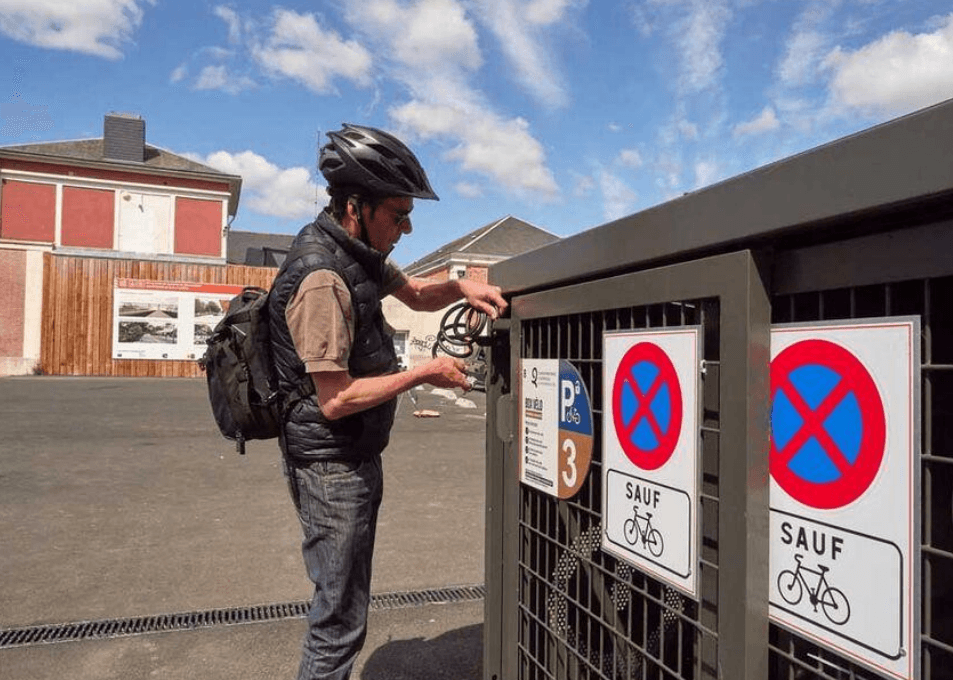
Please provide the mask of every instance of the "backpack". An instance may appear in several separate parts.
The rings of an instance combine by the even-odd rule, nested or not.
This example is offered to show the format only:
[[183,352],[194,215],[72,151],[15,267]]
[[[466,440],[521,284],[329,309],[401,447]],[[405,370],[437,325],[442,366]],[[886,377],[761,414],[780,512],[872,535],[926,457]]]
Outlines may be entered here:
[[213,415],[223,436],[236,442],[236,449],[241,454],[245,454],[245,441],[252,439],[268,439],[278,437],[281,430],[281,410],[278,403],[277,381],[271,357],[268,321],[268,292],[262,288],[249,286],[231,300],[226,314],[216,326],[211,337],[207,341],[208,349],[198,362],[205,372]]

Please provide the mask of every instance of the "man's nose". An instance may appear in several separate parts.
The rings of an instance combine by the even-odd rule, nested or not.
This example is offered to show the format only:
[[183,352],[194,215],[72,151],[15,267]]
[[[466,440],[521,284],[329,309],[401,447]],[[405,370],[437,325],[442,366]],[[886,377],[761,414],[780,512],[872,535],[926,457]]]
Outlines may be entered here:
[[411,224],[411,219],[408,217],[401,222],[400,229],[401,233],[408,234],[412,233],[413,229],[412,222]]

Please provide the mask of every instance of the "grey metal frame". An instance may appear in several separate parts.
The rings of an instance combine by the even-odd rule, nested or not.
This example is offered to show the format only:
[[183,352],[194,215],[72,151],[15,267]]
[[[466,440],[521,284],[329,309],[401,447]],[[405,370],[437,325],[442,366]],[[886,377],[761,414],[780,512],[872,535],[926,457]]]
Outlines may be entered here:
[[[762,680],[767,677],[768,501],[767,476],[769,379],[768,374],[770,308],[765,277],[766,263],[759,264],[748,250],[513,298],[510,326],[510,366],[515,369],[520,359],[522,325],[528,320],[592,311],[716,297],[719,302],[719,402],[722,426],[719,446],[717,554],[730,556],[731,569],[725,569],[728,557],[720,557],[718,573],[717,649],[718,677],[746,680]],[[518,626],[516,601],[519,577],[513,556],[520,553],[516,516],[519,490],[518,448],[513,435],[518,417],[512,391],[505,395],[499,381],[490,385],[488,393],[487,526],[487,581],[485,673],[487,680],[516,679]]]
[[[902,317],[914,314],[921,319],[921,346],[918,354],[921,374],[920,419],[915,425],[922,448],[920,458],[921,511],[920,540],[912,558],[921,580],[917,594],[921,614],[913,623],[919,636],[920,680],[937,680],[948,676],[953,662],[953,614],[948,605],[953,574],[953,522],[948,501],[953,480],[953,449],[949,449],[950,423],[937,411],[953,409],[953,314],[947,312],[943,320],[937,318],[942,309],[949,309],[950,294],[953,290],[953,221],[942,220],[921,226],[776,253],[772,289],[772,323],[836,321],[866,317]],[[772,680],[789,680],[795,678],[880,678],[870,671],[771,626]]]
[[[528,339],[580,311],[604,318],[620,308],[718,298],[719,426],[717,667],[693,674],[731,679],[812,680],[872,679],[882,677],[766,621],[769,324],[916,315],[921,318],[921,427],[922,534],[919,570],[922,610],[920,680],[939,680],[953,669],[953,395],[953,167],[953,100],[948,101],[495,265],[489,278],[513,298],[513,316],[496,323],[495,332],[509,338],[509,348],[494,347],[488,395],[485,680],[517,680],[518,628],[520,539],[519,501],[528,494],[518,483],[514,373]],[[565,672],[572,677],[605,678],[601,668],[590,665]],[[680,672],[657,668],[641,678],[678,677]],[[613,578],[601,568],[594,556],[592,579]],[[642,592],[652,607],[664,606],[657,594]],[[610,633],[611,621],[597,622]]]

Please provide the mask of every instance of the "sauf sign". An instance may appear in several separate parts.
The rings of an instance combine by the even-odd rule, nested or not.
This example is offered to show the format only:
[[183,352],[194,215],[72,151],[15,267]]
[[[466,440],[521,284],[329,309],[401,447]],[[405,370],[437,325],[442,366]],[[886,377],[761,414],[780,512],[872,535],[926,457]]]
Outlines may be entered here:
[[917,634],[919,624],[916,570],[919,564],[916,513],[919,506],[918,473],[919,320],[894,318],[818,325],[786,325],[773,327],[771,337],[770,578],[769,609],[772,620],[882,674],[906,680],[916,677],[918,666]]
[[699,482],[698,449],[700,330],[697,326],[672,329],[608,332],[604,334],[603,402],[604,410],[603,523],[602,548],[697,599],[698,595],[698,534]]

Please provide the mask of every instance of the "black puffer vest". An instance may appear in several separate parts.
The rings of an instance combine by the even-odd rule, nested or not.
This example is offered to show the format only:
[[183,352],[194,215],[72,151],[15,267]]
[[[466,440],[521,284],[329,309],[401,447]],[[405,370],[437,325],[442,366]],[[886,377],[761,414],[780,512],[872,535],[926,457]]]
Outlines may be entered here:
[[[279,395],[283,404],[288,394],[312,392],[311,379],[297,353],[285,317],[286,307],[307,275],[315,270],[331,270],[344,280],[351,294],[355,323],[355,336],[349,359],[349,374],[357,378],[396,372],[398,364],[392,338],[385,329],[380,299],[385,257],[353,238],[325,211],[314,222],[304,227],[293,242],[291,254],[274,281],[269,300],[269,320],[273,356],[278,376]],[[375,407],[334,421],[325,418],[313,394],[292,404],[284,417],[284,445],[286,454],[294,460],[312,460],[345,457],[365,457],[382,452],[388,442],[396,408],[396,398]],[[309,246],[309,253],[293,259],[293,251],[300,246]]]

